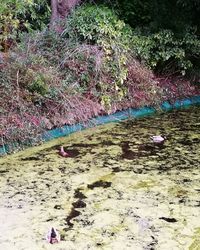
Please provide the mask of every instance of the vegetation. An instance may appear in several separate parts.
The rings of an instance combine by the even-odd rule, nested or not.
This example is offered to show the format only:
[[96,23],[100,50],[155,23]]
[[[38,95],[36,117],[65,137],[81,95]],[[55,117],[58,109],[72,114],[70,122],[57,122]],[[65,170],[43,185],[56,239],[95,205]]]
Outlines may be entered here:
[[[164,12],[160,12],[161,23],[158,18],[153,19],[154,4],[159,1],[134,1],[130,2],[124,1],[112,2],[112,9],[108,2],[98,1],[94,4],[89,3],[83,4],[72,11],[67,8],[64,17],[58,12],[58,19],[51,18],[50,30],[46,25],[51,16],[48,2],[37,0],[18,1],[8,0],[3,0],[0,10],[0,40],[2,53],[0,55],[0,128],[1,144],[12,142],[36,143],[42,139],[40,135],[44,130],[63,125],[88,121],[89,118],[102,114],[110,113],[130,107],[138,107],[144,105],[157,105],[164,100],[191,95],[199,93],[199,84],[193,85],[189,82],[199,83],[199,58],[200,54],[199,25],[192,17],[187,17],[187,30],[182,31],[183,18],[177,17],[180,21],[175,28],[164,23]],[[73,1],[66,6],[71,8],[80,1]],[[161,4],[160,7],[164,9],[170,7]],[[183,5],[183,0],[176,3]],[[193,8],[189,12],[195,14]],[[13,48],[8,51],[9,47]]]
[[47,1],[35,0],[2,0],[0,7],[0,50],[7,51],[11,46],[17,42],[19,34],[22,31],[34,29],[39,29],[43,28],[49,17],[50,11],[48,4],[47,6]]

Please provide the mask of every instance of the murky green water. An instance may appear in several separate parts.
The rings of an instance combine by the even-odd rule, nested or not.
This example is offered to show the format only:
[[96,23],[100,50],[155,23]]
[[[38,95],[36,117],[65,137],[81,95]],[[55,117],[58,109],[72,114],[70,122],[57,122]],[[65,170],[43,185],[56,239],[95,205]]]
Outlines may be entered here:
[[[170,250],[183,249],[196,250],[200,249],[200,118],[200,108],[194,108],[189,110],[173,112],[158,116],[115,124],[111,124],[75,134],[49,143],[39,147],[32,148],[20,153],[0,159],[0,250],[40,250],[44,249],[71,250],[101,249],[106,250],[124,250],[128,249],[137,250],[151,250],[155,249],[164,250]],[[45,240],[45,235],[51,226],[56,227],[60,233],[62,241],[58,244],[50,245]],[[166,135],[167,139],[163,146],[154,145],[149,137],[157,134]],[[57,154],[58,145],[64,145],[74,157],[64,158]]]

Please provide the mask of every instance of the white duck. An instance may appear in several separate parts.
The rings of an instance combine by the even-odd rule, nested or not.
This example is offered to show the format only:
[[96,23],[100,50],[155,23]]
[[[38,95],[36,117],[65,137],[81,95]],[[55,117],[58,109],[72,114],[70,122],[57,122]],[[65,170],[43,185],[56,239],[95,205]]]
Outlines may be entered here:
[[157,135],[156,136],[152,136],[150,137],[155,144],[163,144],[166,139],[166,137],[165,136]]
[[60,242],[60,236],[56,229],[53,227],[49,230],[49,231],[47,235],[46,234],[46,239],[48,243],[52,244]]

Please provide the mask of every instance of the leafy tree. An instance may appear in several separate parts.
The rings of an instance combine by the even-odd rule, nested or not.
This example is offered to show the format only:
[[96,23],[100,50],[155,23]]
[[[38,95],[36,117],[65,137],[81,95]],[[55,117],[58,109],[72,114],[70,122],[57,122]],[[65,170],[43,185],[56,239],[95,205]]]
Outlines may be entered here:
[[46,0],[42,1],[43,0],[1,0],[0,9],[0,50],[7,51],[12,44],[17,38],[19,32],[23,30],[42,28],[46,22],[49,18],[50,10]]

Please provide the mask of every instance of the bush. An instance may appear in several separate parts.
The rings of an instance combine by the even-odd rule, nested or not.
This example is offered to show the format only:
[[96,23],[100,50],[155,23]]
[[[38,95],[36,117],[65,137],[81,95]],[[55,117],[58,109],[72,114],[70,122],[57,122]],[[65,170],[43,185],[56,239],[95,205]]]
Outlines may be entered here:
[[102,94],[101,99],[103,105],[109,107],[111,102],[110,94],[113,93],[113,99],[117,98],[120,99],[126,93],[123,85],[127,77],[127,63],[130,50],[130,45],[132,33],[131,28],[122,21],[118,17],[114,12],[107,7],[103,6],[98,6],[86,4],[75,10],[67,20],[67,28],[64,30],[63,35],[68,37],[71,39],[80,43],[85,43],[91,46],[98,46],[99,52],[103,53],[103,57],[101,67],[101,71],[96,79],[98,82],[98,88]]
[[47,1],[35,0],[1,0],[0,11],[0,51],[7,51],[16,41],[20,32],[22,31],[34,29],[39,29],[43,28],[47,20],[49,19],[50,9],[48,6]]
[[169,30],[163,30],[157,33],[146,35],[138,33],[133,36],[133,49],[137,57],[152,69],[153,69],[157,72],[162,73],[180,73],[184,75],[189,72],[193,65],[193,59],[200,56],[200,42],[196,36],[190,32],[188,32],[181,38],[177,38],[173,32]]
[[41,74],[37,74],[39,75],[34,76],[33,81],[30,83],[29,84],[27,88],[29,91],[34,93],[34,92],[39,94],[43,96],[47,94],[48,92],[48,85],[46,84],[46,80],[44,76]]

